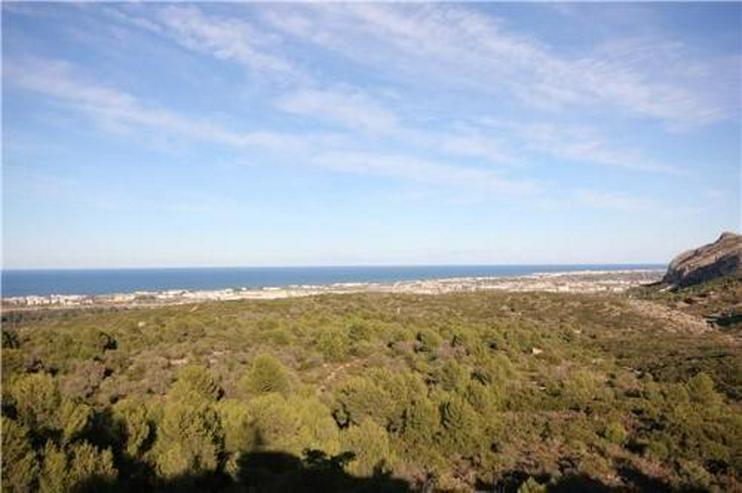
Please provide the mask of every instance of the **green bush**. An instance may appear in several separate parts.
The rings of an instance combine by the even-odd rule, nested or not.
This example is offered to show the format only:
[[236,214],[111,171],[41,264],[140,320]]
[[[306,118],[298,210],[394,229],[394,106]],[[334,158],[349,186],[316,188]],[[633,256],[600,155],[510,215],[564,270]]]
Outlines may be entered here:
[[65,398],[59,408],[56,418],[56,427],[62,431],[62,437],[63,443],[68,443],[81,435],[85,430],[92,416],[92,409],[87,405],[83,403],[78,403]]
[[48,441],[43,452],[44,462],[39,481],[39,490],[43,493],[86,492],[96,492],[104,490],[115,480],[117,473],[113,461],[113,456],[110,450],[100,450],[86,442],[75,443],[66,448],[60,448]]
[[251,448],[254,434],[252,428],[253,418],[250,413],[248,405],[241,401],[234,399],[223,399],[216,404],[216,409],[220,417],[224,433],[224,438],[225,450],[228,452],[238,452],[247,450]]
[[454,360],[447,360],[437,374],[437,380],[442,389],[449,391],[463,390],[469,381],[469,372],[466,368],[459,364]]
[[198,365],[189,365],[181,369],[178,374],[176,381],[168,394],[174,399],[178,399],[186,401],[201,400],[208,402],[216,401],[222,395],[222,390],[213,378],[208,368]]
[[268,354],[261,354],[255,358],[251,368],[241,381],[241,387],[246,394],[251,395],[259,395],[274,392],[286,395],[290,390],[291,385],[289,375],[282,363],[274,357]]
[[161,421],[158,425],[154,454],[158,472],[165,478],[174,478],[188,474],[196,475],[216,471],[220,464],[220,459],[224,451],[223,433],[218,414],[209,403],[189,403],[178,400],[171,400],[165,404]]
[[9,349],[18,349],[20,345],[20,342],[16,331],[5,327],[1,328],[1,346],[3,351]]
[[350,451],[355,454],[355,458],[348,466],[349,472],[362,476],[369,476],[376,472],[388,470],[395,464],[396,458],[392,450],[388,434],[385,429],[369,418],[365,418],[356,426],[351,426],[341,434],[341,445],[344,451]]
[[336,402],[334,410],[334,415],[339,425],[343,427],[353,424],[359,425],[363,419],[368,417],[374,419],[380,426],[387,426],[394,415],[394,399],[381,387],[366,377],[351,377],[339,385],[334,395]]
[[32,447],[27,428],[21,424],[3,416],[2,421],[2,490],[11,493],[22,493],[35,491],[37,475],[39,468],[38,460]]
[[540,483],[532,477],[530,477],[518,487],[517,493],[547,493],[547,486]]
[[[638,313],[632,303],[614,294],[577,295],[492,292],[426,296],[374,294],[308,297],[288,300],[211,303],[189,306],[25,312],[14,319],[19,341],[6,340],[3,349],[3,489],[9,491],[74,491],[78,486],[102,492],[119,469],[117,491],[166,489],[188,476],[205,480],[184,486],[193,490],[244,491],[271,474],[270,468],[246,468],[246,460],[261,451],[286,459],[274,476],[281,492],[326,476],[328,467],[356,474],[390,473],[406,480],[436,477],[436,489],[468,492],[480,484],[509,484],[533,474],[551,475],[550,487],[561,488],[559,472],[587,477],[612,487],[620,476],[617,467],[634,467],[678,490],[738,491],[742,463],[737,444],[742,442],[742,419],[737,411],[740,379],[729,329],[689,335],[666,321]],[[346,475],[339,485],[368,491],[383,483],[386,474],[377,474],[367,483]],[[358,457],[349,464],[343,450],[353,450]],[[322,363],[354,357],[350,365]],[[537,358],[531,351],[535,345],[547,351]],[[280,362],[292,362],[293,371]]]
[[411,403],[405,412],[404,424],[401,435],[403,440],[411,450],[413,454],[417,454],[430,450],[433,446],[437,435],[439,431],[440,421],[439,411],[433,402],[423,396],[416,401]]
[[688,395],[691,402],[707,411],[711,413],[717,412],[723,400],[720,394],[715,391],[714,382],[708,374],[701,372],[692,377],[687,384]]
[[28,428],[34,430],[52,426],[61,402],[61,397],[55,380],[51,375],[44,373],[34,373],[19,376],[11,382],[7,390],[8,394],[21,422],[25,424]]
[[493,421],[500,406],[500,398],[495,387],[482,384],[476,381],[472,381],[467,386],[464,392],[466,400],[482,417],[489,425]]
[[263,450],[280,451],[298,455],[307,448],[324,450],[332,454],[338,450],[338,430],[328,408],[315,399],[295,397],[286,398],[279,394],[271,393],[250,400],[247,404],[247,413],[252,417],[251,426],[251,434],[246,437],[248,441],[247,450]]
[[316,340],[317,348],[327,361],[342,361],[347,358],[350,348],[350,339],[344,330],[336,328],[326,328],[321,331]]
[[437,333],[431,329],[424,329],[417,332],[416,339],[418,343],[416,349],[422,352],[433,352],[437,350],[443,341]]
[[443,430],[442,439],[442,445],[452,452],[465,456],[473,455],[479,451],[479,446],[483,445],[479,427],[479,418],[477,414],[465,400],[458,396],[454,395],[442,401],[439,407],[441,426]]
[[700,464],[694,461],[678,459],[679,473],[684,490],[697,491],[709,491],[714,481],[712,475]]
[[372,334],[372,330],[368,323],[361,321],[356,321],[351,324],[349,328],[349,336],[350,340],[354,343],[358,343],[362,341],[367,341],[371,338]]
[[151,440],[154,436],[154,427],[150,420],[146,403],[141,398],[129,398],[117,402],[112,409],[113,418],[117,426],[116,433],[118,441],[123,444],[124,451],[129,458],[141,458]]
[[603,437],[612,443],[619,445],[624,444],[628,436],[628,435],[624,427],[620,421],[613,420],[608,423],[604,428],[602,433]]
[[76,333],[76,337],[80,342],[81,357],[93,357],[101,354],[107,350],[113,350],[117,348],[117,342],[115,338],[109,334],[101,330],[93,328],[87,328],[82,330],[78,336]]

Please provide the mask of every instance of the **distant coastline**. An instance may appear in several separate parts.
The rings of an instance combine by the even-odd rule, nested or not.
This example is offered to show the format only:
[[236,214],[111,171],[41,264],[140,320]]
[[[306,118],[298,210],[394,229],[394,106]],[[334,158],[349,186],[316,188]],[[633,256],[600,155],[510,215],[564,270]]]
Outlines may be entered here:
[[156,292],[174,290],[199,290],[254,289],[314,285],[323,286],[346,283],[386,283],[456,278],[498,277],[515,277],[534,274],[588,271],[611,271],[665,269],[665,265],[651,264],[535,264],[519,265],[345,266],[297,267],[215,267],[159,268],[85,269],[3,269],[0,298],[27,296],[73,295],[104,295],[139,292]]
[[451,277],[374,282],[353,281],[322,284],[290,284],[283,286],[270,286],[212,289],[184,289],[138,290],[128,292],[95,294],[56,294],[9,296],[2,295],[3,309],[69,308],[103,306],[155,306],[213,301],[230,301],[256,299],[275,299],[324,294],[365,293],[443,294],[448,293],[494,290],[522,292],[556,292],[579,293],[621,292],[631,287],[656,281],[660,279],[665,270],[657,267],[634,267],[614,269],[595,268],[600,266],[579,270],[557,270],[517,275]]

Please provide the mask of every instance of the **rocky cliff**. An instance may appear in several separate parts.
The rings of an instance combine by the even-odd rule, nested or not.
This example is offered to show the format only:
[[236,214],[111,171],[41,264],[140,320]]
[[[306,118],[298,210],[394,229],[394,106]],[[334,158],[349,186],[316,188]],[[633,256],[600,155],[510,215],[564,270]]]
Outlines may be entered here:
[[725,232],[714,242],[683,253],[674,258],[670,264],[662,282],[676,288],[686,287],[724,276],[735,275],[739,276],[742,265],[742,236],[729,232]]

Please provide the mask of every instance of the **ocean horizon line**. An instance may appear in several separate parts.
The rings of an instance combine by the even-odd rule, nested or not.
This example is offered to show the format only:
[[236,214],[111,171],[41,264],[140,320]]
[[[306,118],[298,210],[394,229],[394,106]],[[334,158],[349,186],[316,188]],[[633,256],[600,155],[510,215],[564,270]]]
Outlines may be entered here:
[[603,271],[660,270],[666,267],[662,264],[512,264],[506,265],[330,266],[298,267],[147,268],[129,269],[2,270],[0,289],[4,298],[31,296],[74,295],[101,295],[117,293],[150,292],[177,290],[212,291],[228,289],[256,289],[282,287],[298,285],[328,285],[346,283],[388,283],[392,282],[459,278],[514,277],[545,273],[566,273],[582,271]]
[[591,262],[569,263],[537,263],[436,263],[414,264],[397,263],[381,264],[308,264],[276,265],[227,265],[209,266],[205,265],[187,266],[125,266],[103,267],[6,267],[0,266],[0,272],[37,272],[41,271],[54,272],[83,271],[129,271],[152,270],[213,270],[252,269],[256,270],[267,269],[320,269],[367,268],[371,269],[378,268],[402,268],[479,267],[548,267],[609,266],[637,268],[642,266],[656,268],[667,268],[667,262]]

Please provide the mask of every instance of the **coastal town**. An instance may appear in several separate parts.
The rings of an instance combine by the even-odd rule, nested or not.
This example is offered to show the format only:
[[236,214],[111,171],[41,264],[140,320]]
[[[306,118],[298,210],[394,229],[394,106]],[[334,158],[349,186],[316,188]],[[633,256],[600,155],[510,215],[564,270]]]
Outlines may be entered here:
[[283,287],[233,288],[214,290],[191,290],[185,289],[92,295],[74,294],[60,294],[11,297],[2,299],[3,309],[67,308],[105,306],[156,306],[213,301],[258,300],[289,298],[325,294],[373,292],[378,293],[437,294],[491,290],[519,292],[600,293],[619,293],[636,286],[660,281],[664,271],[659,270],[619,270],[615,271],[587,271],[552,273],[542,273],[513,277],[473,277],[402,281],[386,283],[339,283],[324,285],[291,285]]

